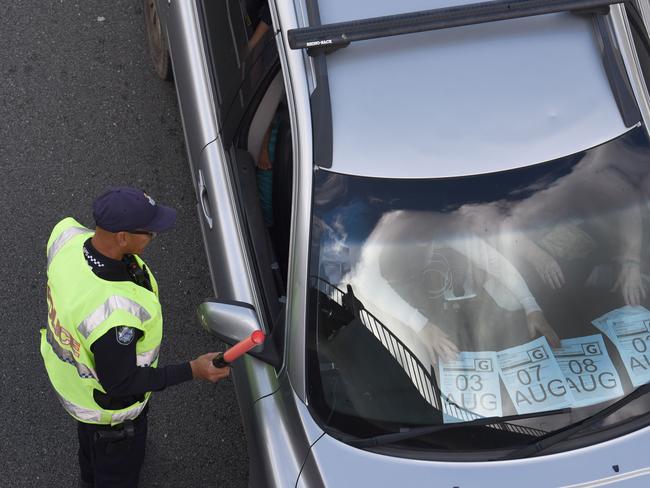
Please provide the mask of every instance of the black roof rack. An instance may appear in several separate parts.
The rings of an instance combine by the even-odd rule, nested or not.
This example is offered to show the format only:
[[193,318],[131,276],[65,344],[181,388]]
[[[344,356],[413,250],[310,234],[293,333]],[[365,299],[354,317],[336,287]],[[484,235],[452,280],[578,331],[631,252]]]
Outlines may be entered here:
[[[312,53],[314,57],[313,65],[316,82],[316,86],[310,97],[313,137],[314,143],[313,152],[314,164],[324,168],[331,168],[333,155],[333,133],[331,105],[328,72],[327,67],[326,52],[320,50],[316,53]],[[309,24],[314,27],[321,26],[318,0],[306,0],[306,5]]]
[[307,49],[310,55],[322,53],[327,54],[338,49],[348,46],[351,42],[476,24],[562,12],[579,12],[584,11],[594,13],[602,10],[607,13],[610,5],[631,2],[631,0],[493,0],[479,3],[394,15],[323,25],[313,25],[309,27],[288,30],[289,45],[293,49]]

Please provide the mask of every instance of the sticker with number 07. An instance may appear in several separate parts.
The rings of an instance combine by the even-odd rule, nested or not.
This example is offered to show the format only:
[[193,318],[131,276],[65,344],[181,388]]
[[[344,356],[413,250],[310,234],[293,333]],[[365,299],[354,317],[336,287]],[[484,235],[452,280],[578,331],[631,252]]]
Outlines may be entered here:
[[568,387],[561,369],[553,355],[546,339],[542,337],[522,345],[503,350],[497,353],[500,375],[518,414],[524,414],[559,409],[571,406],[573,402],[573,397]]

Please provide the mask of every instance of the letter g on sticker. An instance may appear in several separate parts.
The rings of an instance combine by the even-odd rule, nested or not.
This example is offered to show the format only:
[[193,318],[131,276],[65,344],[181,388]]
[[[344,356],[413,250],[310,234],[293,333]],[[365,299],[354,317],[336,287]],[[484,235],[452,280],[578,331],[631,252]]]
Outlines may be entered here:
[[543,347],[538,347],[528,351],[529,357],[534,361],[538,361],[543,360],[548,358],[548,355]]

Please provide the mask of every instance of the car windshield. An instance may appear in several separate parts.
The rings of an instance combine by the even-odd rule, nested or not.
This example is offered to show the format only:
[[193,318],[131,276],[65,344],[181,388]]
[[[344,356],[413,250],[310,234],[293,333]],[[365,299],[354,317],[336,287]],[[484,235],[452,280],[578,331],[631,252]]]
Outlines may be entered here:
[[[311,243],[308,322],[308,379],[310,403],[322,425],[343,437],[362,438],[421,427],[472,422],[465,428],[437,429],[397,444],[434,450],[469,451],[515,448],[592,415],[650,379],[650,262],[647,248],[650,181],[650,145],[644,129],[640,125],[612,141],[561,159],[508,171],[454,178],[394,179],[343,175],[320,169],[315,172]],[[610,415],[589,433],[600,432],[649,411],[645,396]],[[491,426],[478,420],[486,417],[498,417]]]

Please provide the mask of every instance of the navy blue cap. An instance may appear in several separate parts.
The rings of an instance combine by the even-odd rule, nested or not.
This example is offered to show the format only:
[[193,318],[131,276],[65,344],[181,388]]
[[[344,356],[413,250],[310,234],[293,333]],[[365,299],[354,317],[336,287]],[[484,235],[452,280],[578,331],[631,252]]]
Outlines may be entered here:
[[163,232],[169,230],[175,225],[176,217],[176,210],[170,207],[159,205],[148,195],[144,191],[129,187],[112,187],[95,199],[93,203],[93,216],[97,226],[110,232],[141,230],[156,232]]

